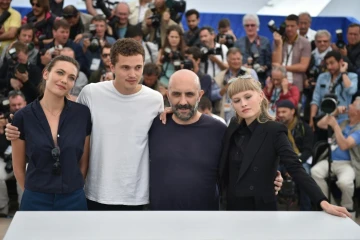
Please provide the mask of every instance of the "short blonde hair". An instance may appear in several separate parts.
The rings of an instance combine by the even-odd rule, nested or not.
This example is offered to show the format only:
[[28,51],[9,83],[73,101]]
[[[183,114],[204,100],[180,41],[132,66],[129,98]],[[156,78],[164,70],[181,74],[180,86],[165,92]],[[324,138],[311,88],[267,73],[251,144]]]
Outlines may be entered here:
[[[255,91],[259,93],[259,94],[263,93],[262,87],[260,82],[259,81],[254,79],[250,76],[246,77],[239,77],[234,79],[230,79],[231,83],[228,88],[228,96],[231,98],[235,95],[241,92],[248,91]],[[264,94],[263,99],[261,103],[260,111],[258,116],[257,119],[259,123],[264,123],[271,120],[271,121],[275,120],[271,116],[268,111],[269,107],[269,103],[267,99]],[[236,112],[236,116],[239,123],[243,120]]]

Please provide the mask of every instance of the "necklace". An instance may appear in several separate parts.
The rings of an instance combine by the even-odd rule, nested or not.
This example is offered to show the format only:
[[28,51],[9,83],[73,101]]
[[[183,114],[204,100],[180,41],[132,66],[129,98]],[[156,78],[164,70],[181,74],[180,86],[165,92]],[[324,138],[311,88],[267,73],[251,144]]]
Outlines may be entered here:
[[42,105],[45,109],[46,110],[52,115],[55,117],[59,115],[60,114],[62,110],[55,114],[48,109],[44,103]]

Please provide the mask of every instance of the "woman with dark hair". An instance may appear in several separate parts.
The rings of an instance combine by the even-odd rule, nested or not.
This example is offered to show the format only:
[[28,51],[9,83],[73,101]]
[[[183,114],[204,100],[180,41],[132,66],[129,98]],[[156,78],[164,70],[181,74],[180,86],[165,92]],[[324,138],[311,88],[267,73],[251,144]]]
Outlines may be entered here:
[[[13,163],[14,174],[19,185],[24,191],[21,203],[20,210],[36,211],[76,210],[87,210],[86,200],[83,188],[88,167],[90,136],[92,125],[90,111],[86,106],[70,101],[66,97],[74,85],[80,70],[78,62],[72,58],[60,55],[52,59],[43,72],[43,80],[40,87],[41,97],[17,112],[14,117],[12,124],[21,131],[20,138],[12,141]],[[26,170],[26,162],[28,165]]]
[[184,60],[185,43],[184,41],[182,29],[177,25],[172,25],[167,29],[165,42],[161,49],[159,50],[157,63],[161,68],[162,70],[160,79],[160,83],[166,87],[168,86],[169,78],[173,73],[181,68],[181,61]]

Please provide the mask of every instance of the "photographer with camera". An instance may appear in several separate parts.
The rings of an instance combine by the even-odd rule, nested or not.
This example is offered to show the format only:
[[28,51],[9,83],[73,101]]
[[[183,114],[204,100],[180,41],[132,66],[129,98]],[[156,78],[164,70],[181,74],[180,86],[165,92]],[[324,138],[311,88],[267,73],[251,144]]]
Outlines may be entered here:
[[[350,213],[355,214],[354,203],[352,198],[354,193],[354,188],[360,188],[360,99],[358,96],[354,102],[347,107],[343,106],[339,106],[332,114],[325,115],[317,124],[319,128],[326,129],[330,126],[334,133],[331,142],[331,173],[337,176],[336,184],[341,191],[341,201],[340,205],[346,208]],[[312,177],[321,189],[324,194],[328,195],[328,186],[326,179],[328,176],[329,164],[327,160],[326,154],[328,154],[328,149],[319,157],[319,161],[312,167],[311,172]],[[339,114],[345,114],[347,117],[341,120],[335,117]],[[356,180],[356,184],[354,187],[354,180]],[[334,199],[331,195],[332,202]]]
[[189,9],[185,14],[186,19],[188,27],[188,32],[187,30],[184,34],[184,37],[186,44],[188,47],[195,46],[200,46],[200,41],[199,34],[200,28],[198,27],[200,20],[200,13],[195,9]]
[[300,99],[300,93],[298,88],[294,85],[289,82],[286,77],[286,69],[282,66],[273,66],[272,69],[271,75],[266,82],[266,85],[263,91],[265,95],[269,102],[269,110],[272,115],[276,116],[277,103],[283,100],[288,100],[297,107]]
[[245,67],[252,68],[256,71],[260,82],[265,86],[265,81],[267,77],[271,75],[271,56],[272,52],[269,39],[263,36],[259,36],[257,32],[260,26],[260,22],[258,16],[255,14],[246,14],[243,18],[243,26],[246,32],[246,36],[240,38],[235,42],[234,47],[239,48],[243,56],[243,63]]
[[28,62],[28,46],[23,43],[19,42],[14,42],[9,50],[9,58],[4,59],[4,63],[0,69],[0,75],[1,89],[3,89],[5,94],[12,89],[17,90],[21,90],[25,96],[28,103],[32,102],[33,100],[37,98],[38,94],[37,86],[41,78],[41,70],[38,66]]
[[[175,21],[171,19],[171,14],[170,10],[166,5],[164,0],[154,0],[154,5],[149,7],[145,14],[144,20],[142,24],[142,30],[146,38],[148,35],[148,41],[152,42],[158,45],[159,50],[161,47],[162,49],[167,37],[166,32],[169,26],[178,25]],[[180,28],[182,28],[180,23]]]
[[111,45],[115,43],[116,40],[113,37],[107,36],[106,32],[107,28],[107,24],[106,20],[103,16],[99,15],[92,18],[90,26],[90,34],[83,34],[84,38],[80,41],[80,45],[85,56],[85,57],[89,63],[90,67],[90,71],[91,73],[99,69],[101,61],[101,50],[103,46],[107,43]]
[[304,89],[303,91],[305,99],[304,106],[304,120],[309,123],[310,113],[310,105],[318,76],[323,72],[327,71],[326,66],[324,59],[325,55],[332,50],[331,45],[330,47],[331,41],[331,34],[326,30],[317,30],[315,37],[315,44],[316,48],[312,52],[310,63],[308,69],[306,73],[307,78],[304,82]]
[[231,118],[236,115],[231,105],[231,100],[227,92],[230,84],[229,82],[231,79],[247,75],[247,76],[251,76],[254,80],[258,80],[258,77],[256,73],[253,69],[244,67],[242,64],[242,56],[240,50],[237,48],[230,48],[226,57],[229,68],[218,73],[215,77],[211,89],[212,92],[211,97],[211,101],[215,102],[213,112],[226,120],[227,124]]
[[333,50],[338,51],[340,52],[345,62],[347,62],[349,66],[349,71],[354,72],[359,72],[360,68],[360,24],[354,23],[353,23],[348,26],[347,33],[348,46],[344,44],[346,43],[342,40],[342,33],[341,29],[338,35],[337,33],[338,42],[337,40],[336,44],[332,44],[332,46]]
[[[310,120],[309,125],[314,129],[315,126],[314,121],[314,117],[323,115],[323,111],[320,107],[322,102],[327,94],[333,94],[338,99],[334,99],[335,103],[339,106],[347,107],[351,104],[352,96],[356,93],[358,84],[358,77],[356,73],[347,73],[348,65],[343,59],[340,53],[336,51],[331,51],[326,54],[324,58],[328,72],[321,73],[317,80],[312,99],[311,104]],[[343,120],[347,118],[347,114],[338,114],[338,120]],[[320,132],[316,137],[320,137]],[[321,137],[321,139],[326,139],[326,137]]]
[[214,29],[208,26],[201,28],[199,33],[200,39],[202,46],[200,49],[203,55],[202,60],[200,67],[201,71],[209,75],[214,78],[218,73],[228,68],[228,65],[226,57],[227,55],[228,49],[225,45],[215,42],[215,37],[216,37]]
[[[13,179],[12,152],[11,142],[7,141],[5,136],[4,127],[7,123],[7,118],[11,112],[13,114],[27,105],[26,104],[25,97],[21,91],[16,91],[14,90],[9,92],[7,99],[1,96],[0,113],[0,218],[2,214],[5,218],[8,213],[9,207],[9,201],[8,188],[6,182]],[[16,184],[18,199],[18,204],[20,205],[21,200],[23,192],[17,183]],[[4,106],[4,101],[8,100],[8,104]]]
[[19,12],[10,7],[11,0],[6,0],[8,1],[0,1],[0,52],[2,52],[6,46],[10,44],[11,42],[15,40],[16,36],[17,29],[21,26],[21,16]]
[[70,27],[69,23],[65,19],[60,19],[55,22],[53,26],[52,35],[53,33],[54,38],[51,43],[44,46],[45,51],[45,55],[39,54],[38,64],[43,68],[50,62],[52,58],[61,54],[61,48],[68,47],[74,50],[76,59],[80,65],[82,71],[88,76],[90,75],[90,69],[88,61],[85,56],[79,44],[75,43],[70,39],[69,40]]
[[284,36],[281,36],[278,32],[274,32],[274,42],[275,44],[272,59],[272,63],[275,64],[277,63],[281,65],[285,66],[287,73],[287,78],[289,82],[297,86],[301,92],[303,91],[304,81],[306,79],[305,74],[308,68],[311,56],[311,46],[309,41],[305,38],[299,35],[297,32],[299,28],[299,19],[297,15],[292,14],[287,16],[285,22],[286,27],[285,28]]
[[316,31],[310,28],[312,21],[311,15],[307,12],[303,12],[298,15],[299,19],[299,28],[298,33],[302,36],[306,38],[310,43],[311,41],[312,46],[315,39]]
[[167,88],[169,81],[170,76],[176,71],[181,69],[181,63],[184,59],[184,54],[185,46],[182,29],[177,25],[173,25],[168,28],[166,34],[166,38],[163,47],[159,51],[157,63],[161,68],[162,70],[161,72],[160,83]]
[[218,23],[218,34],[216,37],[216,42],[226,45],[229,48],[234,47],[234,44],[237,39],[231,28],[229,19],[225,18],[226,19],[221,19]]
[[203,96],[208,97],[206,98],[211,99],[211,95],[212,77],[209,75],[204,73],[200,70],[200,66],[202,54],[199,48],[194,46],[193,47],[189,47],[185,52],[185,59],[183,63],[183,69],[187,69],[192,71],[196,73],[199,78],[201,88],[204,92]]
[[76,7],[72,5],[68,5],[63,9],[63,13],[62,15],[65,20],[69,23],[70,27],[70,33],[69,38],[75,42],[75,43],[79,43],[82,38],[84,33],[89,33],[89,28],[91,21],[93,17],[91,15],[84,13],[80,12]]
[[97,70],[93,72],[92,73],[89,79],[89,83],[94,83],[101,82],[104,78],[106,74],[106,73],[111,72],[111,68],[110,51],[112,45],[108,44],[110,43],[105,43],[101,50],[101,61]]
[[[24,43],[28,46],[28,61],[36,65],[37,63],[38,56],[39,50],[35,47],[34,40],[35,35],[34,30],[30,24],[23,24],[17,31],[15,43],[17,41]],[[9,46],[5,47],[0,57],[0,68],[2,65],[5,57],[9,58],[8,53],[11,43]]]
[[50,6],[48,0],[29,0],[32,7],[32,11],[31,11],[22,19],[21,24],[28,23],[32,25],[35,30],[35,37],[34,42],[37,46],[39,43],[39,37],[44,34],[45,37],[42,43],[46,44],[50,43],[53,39],[53,32],[52,34],[53,25],[56,21],[60,19],[50,12]]
[[138,26],[141,28],[142,23],[144,20],[145,14],[146,12],[149,8],[149,3],[153,2],[151,1],[153,0],[132,0],[132,1],[128,3],[130,10],[130,14],[128,18],[131,25]]

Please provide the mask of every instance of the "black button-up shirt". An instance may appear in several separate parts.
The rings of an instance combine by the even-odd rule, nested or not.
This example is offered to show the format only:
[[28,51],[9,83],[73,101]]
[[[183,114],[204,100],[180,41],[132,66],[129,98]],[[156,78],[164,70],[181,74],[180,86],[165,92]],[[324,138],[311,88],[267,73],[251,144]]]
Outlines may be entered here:
[[25,181],[25,189],[33,191],[48,193],[69,193],[84,187],[84,180],[79,167],[79,162],[83,154],[85,140],[86,136],[90,135],[92,126],[90,110],[86,106],[70,101],[65,98],[65,106],[60,116],[58,131],[58,137],[57,141],[60,149],[61,176],[52,175],[52,169],[55,162],[51,152],[55,145],[52,136],[50,126],[38,99],[17,112],[14,117],[12,124],[18,128],[20,132],[20,138],[26,142],[26,155],[28,162]]
[[248,126],[247,127],[245,120],[243,120],[234,134],[233,134],[231,142],[229,160],[229,190],[235,187],[240,171],[241,166],[243,159],[244,154],[251,137],[259,121],[255,120]]

